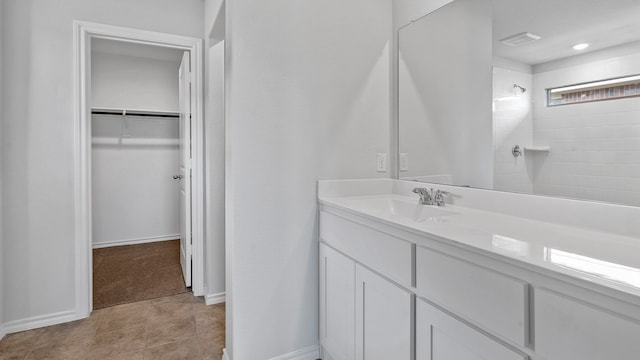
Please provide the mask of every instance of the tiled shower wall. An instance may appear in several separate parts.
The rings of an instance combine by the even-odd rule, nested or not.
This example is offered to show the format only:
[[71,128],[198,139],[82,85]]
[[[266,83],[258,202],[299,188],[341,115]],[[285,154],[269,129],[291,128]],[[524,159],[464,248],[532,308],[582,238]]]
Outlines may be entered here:
[[559,63],[553,68],[534,74],[533,135],[535,144],[551,146],[551,152],[533,155],[534,193],[564,196],[634,205],[640,205],[640,97],[551,107],[545,107],[544,96],[547,88],[640,73],[640,52],[633,53],[626,47],[611,51],[599,60],[580,63],[574,60],[571,64]]
[[[524,72],[506,69],[501,67],[494,67],[493,74],[493,117],[494,161],[494,189],[508,191],[529,193],[533,191],[533,179],[532,168],[533,163],[523,156],[515,158],[512,154],[511,150],[514,145],[529,146],[533,145],[533,131],[531,98],[532,74]],[[514,88],[514,83],[528,90],[523,93]]]

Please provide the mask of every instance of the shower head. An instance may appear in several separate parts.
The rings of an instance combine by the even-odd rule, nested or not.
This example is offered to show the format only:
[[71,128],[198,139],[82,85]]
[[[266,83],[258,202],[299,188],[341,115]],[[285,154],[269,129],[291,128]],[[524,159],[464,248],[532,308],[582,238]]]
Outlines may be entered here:
[[520,90],[522,94],[526,92],[527,89],[517,84],[515,84],[514,83],[513,88],[516,88]]

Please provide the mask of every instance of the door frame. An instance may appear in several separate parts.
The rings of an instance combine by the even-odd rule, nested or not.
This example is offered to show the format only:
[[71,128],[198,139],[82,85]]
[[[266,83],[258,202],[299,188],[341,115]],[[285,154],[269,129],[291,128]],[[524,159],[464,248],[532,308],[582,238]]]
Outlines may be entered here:
[[74,155],[75,253],[75,310],[77,318],[87,317],[92,312],[93,292],[92,285],[93,275],[92,267],[91,140],[91,39],[96,38],[167,47],[190,52],[191,82],[192,97],[191,102],[192,123],[191,132],[192,166],[191,218],[192,230],[192,291],[195,296],[204,296],[204,133],[203,108],[203,39],[75,20],[73,24],[74,30]]

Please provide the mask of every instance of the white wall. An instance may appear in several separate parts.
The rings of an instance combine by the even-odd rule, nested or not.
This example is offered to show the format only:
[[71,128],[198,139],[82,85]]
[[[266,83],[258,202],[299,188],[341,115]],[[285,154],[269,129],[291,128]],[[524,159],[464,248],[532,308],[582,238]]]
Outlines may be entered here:
[[[170,118],[128,117],[126,123],[122,116],[94,115],[92,119],[92,137],[96,140],[153,140],[154,145],[146,144],[133,145],[94,143],[92,147],[92,229],[94,246],[104,246],[129,243],[138,241],[176,239],[179,234],[179,183],[171,177],[179,172],[178,119]],[[94,51],[92,55],[91,79],[92,83],[92,106],[122,109],[141,109],[163,111],[178,111],[178,61],[169,61],[152,58]]]
[[534,72],[534,139],[537,145],[551,145],[551,151],[546,155],[539,155],[534,169],[536,176],[534,190],[536,194],[555,195],[584,199],[599,200],[638,206],[640,202],[640,117],[640,97],[551,107],[545,107],[545,89],[555,87],[640,73],[640,42],[618,48],[537,67],[538,72]]
[[206,224],[205,235],[205,264],[205,288],[207,302],[211,304],[227,300],[227,313],[231,307],[229,299],[225,291],[225,186],[225,128],[224,105],[224,48],[225,12],[223,0],[204,0],[205,76],[204,88],[205,96],[205,107],[204,111],[205,121],[204,128],[206,140],[205,147],[206,156],[205,171],[205,219]]
[[12,321],[15,326],[36,316],[60,314],[75,310],[74,195],[74,123],[73,28],[72,23],[74,19],[196,37],[203,35],[202,0],[173,1],[169,0],[62,0],[58,1],[14,0],[3,0],[3,31],[12,34],[5,37],[5,47],[13,50],[4,56],[3,101],[4,109],[2,143],[4,200],[3,198],[5,269],[5,321]]
[[[401,173],[402,177],[414,177],[450,175],[454,184],[486,188],[493,187],[493,151],[491,105],[491,94],[486,90],[491,88],[492,77],[491,28],[491,9],[486,2],[475,0],[458,0],[399,30],[399,153],[409,153],[409,171]],[[446,36],[442,35],[442,29],[446,29]]]
[[394,18],[394,28],[397,29],[443,6],[453,1],[454,0],[394,0],[393,16]]
[[224,103],[224,40],[206,47],[207,59],[207,69],[205,91],[205,132],[207,137],[206,152],[206,195],[206,214],[207,230],[205,236],[208,240],[205,247],[206,255],[207,273],[206,293],[220,301],[225,291],[225,231],[224,227],[225,209],[225,202],[224,193],[225,179],[224,166],[225,162]]
[[[397,33],[398,29],[454,0],[392,0],[393,31],[394,33],[391,50],[391,54],[398,54],[398,48]],[[399,157],[399,122],[398,118],[399,108],[397,99],[398,99],[399,68],[398,57],[394,55],[392,58],[392,69],[390,75],[391,82],[390,89],[390,97],[391,101],[390,112],[390,166],[392,175],[398,174],[403,178],[405,174],[399,174],[399,167],[398,161]],[[443,177],[436,177],[436,179],[446,179],[450,178],[447,174]]]
[[[94,142],[92,150],[92,227],[94,247],[124,244],[136,241],[144,241],[176,239],[179,235],[179,182],[171,177],[179,172],[178,120],[173,118],[128,117],[127,137],[122,137],[123,129],[123,120],[122,116],[94,115],[92,119],[93,140],[106,140],[114,142]],[[133,145],[118,143],[121,141],[131,141]]]
[[226,4],[226,115],[227,133],[226,214],[228,287],[233,305],[226,345],[234,360],[267,359],[317,345],[318,337],[318,256],[316,179],[389,177],[389,173],[376,173],[376,153],[389,151],[389,82],[392,2],[388,0],[333,0],[318,2],[279,0],[264,2],[235,0]]
[[225,5],[225,0],[204,0],[204,21],[205,39],[210,41],[209,45],[212,45],[225,39],[225,20],[226,16]]
[[[3,244],[4,242],[4,232],[2,210],[4,201],[3,199],[2,174],[4,167],[3,155],[0,155],[0,260],[3,264],[0,264],[0,341],[4,335],[4,331],[3,327],[4,323],[4,315],[3,311],[4,307],[4,267],[6,263],[4,256]],[[4,118],[2,99],[3,85],[3,54],[4,50],[3,45],[3,37],[5,32],[3,26],[4,22],[3,15],[3,2],[0,0],[0,149],[2,149],[2,138],[3,140],[2,131],[3,123],[2,119]]]
[[178,112],[178,73],[179,61],[170,61],[101,52],[92,52],[92,107],[128,109],[137,109]]
[[[536,155],[530,152],[524,152],[524,155],[516,158],[512,154],[512,146],[519,145],[521,149],[534,145],[533,134],[532,101],[531,97],[533,76],[530,69],[526,72],[494,66],[493,73],[493,130],[494,152],[494,189],[498,190],[529,193],[533,193],[533,162]],[[528,90],[523,93],[514,88],[514,83],[524,87]]]
[[92,191],[93,243],[94,247],[130,244],[137,241],[167,240],[179,238],[179,182],[171,178],[178,172],[178,146],[132,145],[94,145],[92,153]]

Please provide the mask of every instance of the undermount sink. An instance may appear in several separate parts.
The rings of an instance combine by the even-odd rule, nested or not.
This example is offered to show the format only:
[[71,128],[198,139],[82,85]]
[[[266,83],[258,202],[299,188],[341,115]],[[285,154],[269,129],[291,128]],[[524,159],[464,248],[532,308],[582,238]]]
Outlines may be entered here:
[[448,216],[457,214],[457,212],[446,210],[441,207],[417,204],[417,201],[407,201],[389,197],[363,197],[348,200],[352,206],[360,208],[364,211],[372,212],[380,215],[389,217],[393,219],[406,219],[418,222],[429,220],[436,220]]

